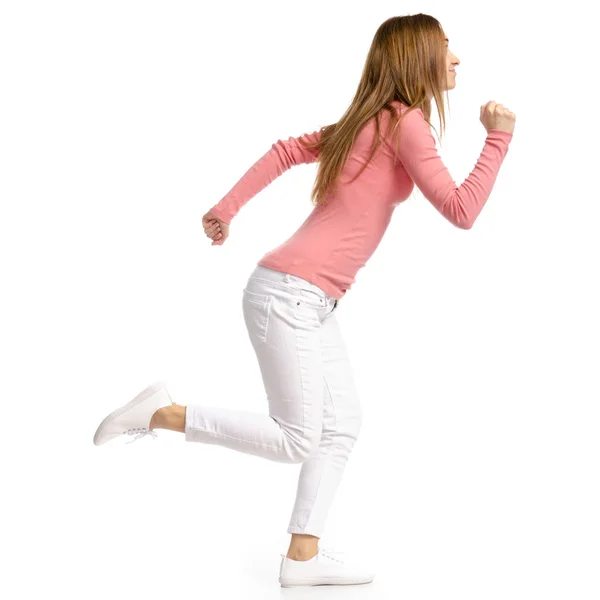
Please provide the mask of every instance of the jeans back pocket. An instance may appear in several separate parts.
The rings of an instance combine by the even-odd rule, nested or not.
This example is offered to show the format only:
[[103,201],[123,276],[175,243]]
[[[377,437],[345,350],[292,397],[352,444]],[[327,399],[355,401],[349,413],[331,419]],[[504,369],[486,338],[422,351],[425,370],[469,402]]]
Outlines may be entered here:
[[250,336],[251,340],[257,339],[263,342],[266,341],[272,302],[272,296],[243,289],[243,312],[244,320]]

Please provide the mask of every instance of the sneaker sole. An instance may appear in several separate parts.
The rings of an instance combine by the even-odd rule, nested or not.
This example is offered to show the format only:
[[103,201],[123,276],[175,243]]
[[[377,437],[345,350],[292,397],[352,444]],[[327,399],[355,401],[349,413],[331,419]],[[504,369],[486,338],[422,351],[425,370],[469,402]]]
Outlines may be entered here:
[[162,382],[156,382],[146,388],[141,392],[132,400],[126,404],[111,413],[101,422],[96,431],[93,441],[95,445],[101,445],[107,442],[109,440],[99,441],[102,435],[104,428],[113,420],[129,410],[138,404],[142,402],[155,393],[163,389],[167,390]]
[[370,583],[374,580],[370,579],[367,581],[323,581],[319,579],[307,579],[300,581],[288,581],[284,582],[280,581],[281,587],[301,587],[305,586],[326,585],[359,585],[367,583]]
[[363,580],[354,580],[330,578],[326,581],[321,578],[317,578],[300,580],[282,580],[280,577],[279,581],[282,588],[283,587],[317,586],[322,585],[357,585],[371,583],[374,578],[365,581]]

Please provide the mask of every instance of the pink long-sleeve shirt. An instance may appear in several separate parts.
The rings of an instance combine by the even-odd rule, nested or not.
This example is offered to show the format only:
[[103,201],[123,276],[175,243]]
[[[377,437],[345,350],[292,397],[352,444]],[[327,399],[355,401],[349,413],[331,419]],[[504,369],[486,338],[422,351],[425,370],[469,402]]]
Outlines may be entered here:
[[[384,137],[390,115],[384,110],[380,116],[380,129],[383,142],[367,167],[354,182],[348,183],[368,159],[375,130],[375,118],[368,121],[358,135],[342,171],[337,192],[329,195],[326,206],[316,206],[293,235],[258,261],[258,265],[301,277],[316,285],[333,298],[341,299],[354,283],[358,270],[364,266],[377,248],[390,222],[395,207],[408,198],[416,185],[430,203],[452,224],[462,229],[470,229],[490,195],[513,134],[495,128],[488,131],[482,151],[472,171],[461,185],[457,185],[439,156],[431,130],[420,109],[414,109],[402,120],[397,159],[395,164],[393,142]],[[241,207],[276,178],[294,165],[318,161],[318,150],[304,148],[295,137],[277,141],[266,154],[255,163],[235,185],[210,211],[220,220],[230,223]],[[320,138],[320,130],[299,137],[312,143]],[[403,113],[408,107],[395,100],[392,105]]]

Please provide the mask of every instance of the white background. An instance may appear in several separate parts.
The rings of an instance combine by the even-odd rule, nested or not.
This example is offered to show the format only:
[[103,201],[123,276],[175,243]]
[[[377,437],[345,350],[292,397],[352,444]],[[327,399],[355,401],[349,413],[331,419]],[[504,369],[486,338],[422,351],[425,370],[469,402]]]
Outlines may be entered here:
[[[575,1],[559,12],[544,3],[340,2],[33,2],[4,0],[0,9],[0,114],[2,454],[3,576],[4,598],[29,598],[57,594],[64,598],[261,598],[296,597],[516,599],[600,597],[599,383],[597,122],[593,91],[597,63],[596,28]],[[239,211],[224,246],[210,246],[200,219],[277,140],[313,131],[340,118],[354,95],[375,30],[387,17],[420,12],[438,17],[460,62],[440,154],[458,185],[469,175],[482,149],[486,132],[479,120],[480,106],[493,99],[517,114],[514,137],[489,200],[471,231],[454,228],[418,193],[397,209],[382,243],[338,307],[337,315],[351,356],[363,405],[363,426],[329,516],[322,542],[376,567],[376,581],[364,586],[282,590],[276,580],[301,466],[276,463],[216,446],[186,443],[182,434],[164,430],[126,446],[124,437],[97,448],[91,439],[102,418],[156,380],[165,382],[175,402],[267,411],[259,369],[242,317],[242,290],[258,259],[290,236],[312,210],[309,195],[318,165],[301,165],[283,174]]]

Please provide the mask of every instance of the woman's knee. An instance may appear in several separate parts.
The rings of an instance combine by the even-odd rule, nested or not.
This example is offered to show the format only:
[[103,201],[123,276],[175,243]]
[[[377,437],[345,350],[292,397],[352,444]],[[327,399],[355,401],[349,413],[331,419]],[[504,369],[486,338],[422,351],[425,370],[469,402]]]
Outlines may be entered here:
[[289,457],[290,455],[290,462],[297,463],[303,463],[317,452],[320,443],[321,433],[317,434],[304,435],[296,439],[290,446]]

